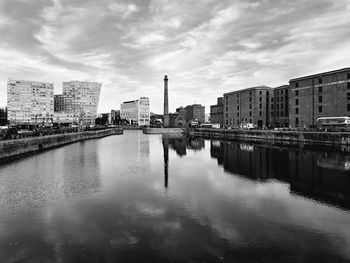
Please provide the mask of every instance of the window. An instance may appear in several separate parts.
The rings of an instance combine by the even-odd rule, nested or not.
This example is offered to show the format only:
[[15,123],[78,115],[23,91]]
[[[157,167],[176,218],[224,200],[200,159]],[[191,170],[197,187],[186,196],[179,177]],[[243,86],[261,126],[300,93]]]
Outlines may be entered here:
[[252,112],[250,110],[249,115],[250,116],[252,116]]
[[259,94],[262,95],[262,91],[260,91]]
[[350,79],[350,73],[347,73],[347,79]]
[[299,95],[299,91],[297,89],[295,92],[295,96],[298,96]]
[[277,112],[277,117],[279,117],[279,112]]
[[322,78],[319,78],[318,81],[318,83],[322,83]]
[[319,111],[318,109],[319,113],[322,113],[322,106],[319,106]]
[[237,94],[237,98],[239,98],[239,94]]
[[299,114],[299,108],[295,108],[295,114]]
[[277,95],[279,95],[279,91],[277,91]]
[[237,111],[239,111],[239,106],[237,106]]
[[350,111],[350,104],[347,104],[347,111]]
[[347,100],[350,100],[350,92],[348,92],[347,95]]
[[262,116],[262,111],[259,111],[259,116]]
[[226,113],[226,118],[228,118],[228,113]]
[[295,118],[295,123],[297,127],[299,124],[299,118]]
[[299,105],[299,100],[297,99],[295,99],[295,105]]
[[253,108],[252,107],[251,103],[249,106],[249,109]]
[[323,92],[322,91],[322,86],[318,88],[319,93]]
[[350,89],[350,82],[348,82],[347,85],[347,89]]
[[237,117],[239,117],[239,112],[237,112]]
[[262,104],[259,104],[259,109],[262,109]]
[[262,97],[260,97],[259,99],[260,103],[262,101]]
[[[319,103],[322,103],[322,96],[319,96],[318,99]],[[349,95],[349,94],[348,93],[348,95]]]
[[267,91],[266,94],[266,96],[269,96],[269,91]]
[[299,87],[299,83],[295,83],[295,87]]

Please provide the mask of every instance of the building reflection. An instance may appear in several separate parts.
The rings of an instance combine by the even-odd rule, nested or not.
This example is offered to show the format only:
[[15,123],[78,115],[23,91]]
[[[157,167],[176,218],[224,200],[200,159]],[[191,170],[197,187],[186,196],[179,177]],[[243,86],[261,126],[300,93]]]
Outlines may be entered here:
[[181,157],[186,155],[187,154],[187,150],[196,151],[202,150],[205,146],[205,141],[201,139],[196,139],[185,137],[171,137],[163,136],[162,141],[167,141],[168,144],[170,148],[174,150],[177,154],[177,155]]
[[211,141],[211,157],[218,159],[218,164],[223,166],[226,171],[248,178],[261,181],[266,181],[270,179],[276,179],[289,184],[291,192],[310,198],[342,207],[350,210],[350,156],[339,152],[322,152],[314,150],[306,150],[246,144],[242,143],[238,143]]

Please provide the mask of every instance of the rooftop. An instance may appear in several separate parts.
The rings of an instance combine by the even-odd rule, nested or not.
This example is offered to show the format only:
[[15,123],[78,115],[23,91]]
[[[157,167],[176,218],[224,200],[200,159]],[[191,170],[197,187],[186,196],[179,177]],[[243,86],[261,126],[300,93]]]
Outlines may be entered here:
[[326,75],[334,74],[338,73],[349,72],[350,74],[350,68],[348,67],[349,68],[344,68],[336,70],[320,73],[305,76],[292,79],[291,78],[289,82],[298,81],[305,79],[318,77]]

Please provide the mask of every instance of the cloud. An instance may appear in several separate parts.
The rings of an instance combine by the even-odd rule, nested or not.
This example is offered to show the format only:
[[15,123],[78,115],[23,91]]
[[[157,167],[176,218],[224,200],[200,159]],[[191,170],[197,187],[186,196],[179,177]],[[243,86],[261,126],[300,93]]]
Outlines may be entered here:
[[[151,111],[162,112],[162,79],[165,74],[169,75],[170,108],[173,112],[178,106],[196,101],[205,105],[208,112],[209,105],[215,103],[217,97],[228,91],[264,84],[270,86],[277,86],[288,82],[290,78],[349,66],[348,61],[350,37],[347,31],[350,22],[349,9],[349,0],[322,0],[315,2],[303,0],[293,1],[280,0],[276,1],[268,0],[237,1],[227,0],[218,1],[210,0],[195,1],[145,0],[54,0],[50,1],[42,0],[35,1],[3,0],[0,4],[0,59],[1,63],[0,82],[0,92],[6,95],[6,81],[9,76],[23,79],[46,80],[52,77],[52,71],[58,72],[52,80],[58,93],[62,82],[71,79],[83,78],[101,81],[103,85],[99,111],[108,111],[127,99],[134,99],[142,95],[151,97]],[[0,106],[7,102],[5,96],[0,96]]]

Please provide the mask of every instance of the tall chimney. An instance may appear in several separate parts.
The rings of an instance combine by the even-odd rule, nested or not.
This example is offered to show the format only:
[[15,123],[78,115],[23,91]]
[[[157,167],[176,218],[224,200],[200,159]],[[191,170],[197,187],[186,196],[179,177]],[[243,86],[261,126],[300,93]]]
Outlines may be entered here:
[[167,75],[165,75],[164,80],[164,115],[168,115],[169,114],[168,97],[168,79]]

